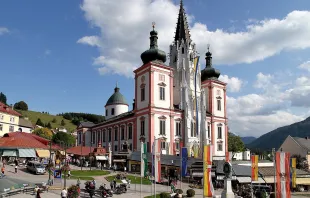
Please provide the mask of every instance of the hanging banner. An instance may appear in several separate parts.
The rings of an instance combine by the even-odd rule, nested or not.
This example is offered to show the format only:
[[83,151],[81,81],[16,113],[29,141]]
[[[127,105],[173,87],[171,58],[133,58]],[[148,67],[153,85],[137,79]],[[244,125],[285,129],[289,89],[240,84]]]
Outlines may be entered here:
[[251,156],[252,168],[252,173],[251,175],[252,181],[258,181],[258,155],[253,155]]
[[289,153],[281,152],[276,152],[276,186],[277,194],[276,192],[277,198],[289,198],[291,197],[290,188],[290,155]]
[[296,188],[296,158],[291,158],[291,186],[292,188]]
[[194,158],[198,158],[199,156],[199,144],[197,143],[196,142],[193,146]]
[[188,157],[187,148],[185,147],[184,146],[181,150],[181,160],[182,174],[181,172],[183,178],[184,177],[185,177],[187,173],[187,163]]
[[147,147],[146,143],[141,142],[141,177],[145,177],[147,176],[148,164],[146,155],[147,153]]
[[213,197],[214,193],[214,189],[213,187],[211,175],[212,163],[212,148],[214,148],[210,145],[206,145],[204,146],[203,159],[203,186],[204,184],[203,193],[204,197]]
[[160,140],[156,139],[155,138],[153,145],[153,149],[151,150],[153,150],[152,154],[153,162],[153,175],[155,179],[155,182],[160,182],[161,180],[161,165],[160,158],[161,156],[160,147],[161,149],[160,144]]
[[232,152],[226,152],[225,154],[226,162],[231,162],[232,158]]

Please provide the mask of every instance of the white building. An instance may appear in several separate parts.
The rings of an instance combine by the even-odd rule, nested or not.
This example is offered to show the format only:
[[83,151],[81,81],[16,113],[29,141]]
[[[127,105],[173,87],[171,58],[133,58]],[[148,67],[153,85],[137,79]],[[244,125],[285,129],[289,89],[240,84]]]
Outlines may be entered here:
[[[225,159],[225,155],[228,150],[227,141],[227,122],[226,99],[226,83],[219,81],[220,72],[212,66],[212,54],[208,51],[205,58],[207,62],[201,61],[204,68],[202,71],[198,70],[196,86],[197,96],[197,100],[195,100],[195,82],[194,59],[197,55],[196,48],[190,37],[186,16],[181,2],[175,37],[173,42],[170,46],[170,51],[169,56],[170,60],[169,65],[165,65],[166,60],[166,56],[165,52],[159,49],[157,45],[158,33],[153,29],[150,33],[150,48],[141,54],[143,64],[134,71],[135,77],[135,96],[133,109],[129,111],[127,101],[121,93],[119,87],[115,87],[114,92],[105,105],[105,115],[107,120],[99,124],[82,123],[78,128],[78,144],[97,146],[99,142],[106,148],[110,142],[113,153],[117,153],[122,150],[124,144],[128,145],[130,150],[140,150],[140,141],[147,143],[149,153],[151,150],[151,146],[155,138],[160,140],[162,150],[162,154],[178,155],[181,147],[186,147],[190,150],[203,144],[210,144],[214,145],[213,154],[215,159]],[[196,112],[196,104],[199,108]]]
[[232,160],[240,161],[244,160],[245,161],[250,161],[251,159],[251,154],[250,150],[247,150],[243,152],[238,152],[234,153],[232,158],[234,159]]

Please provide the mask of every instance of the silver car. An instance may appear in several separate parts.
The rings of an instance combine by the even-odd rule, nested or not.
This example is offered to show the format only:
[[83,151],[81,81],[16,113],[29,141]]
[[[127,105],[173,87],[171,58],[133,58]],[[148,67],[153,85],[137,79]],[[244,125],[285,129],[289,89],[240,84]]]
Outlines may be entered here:
[[27,170],[30,172],[32,172],[36,174],[45,174],[46,172],[44,165],[39,162],[33,161],[29,161],[27,164]]

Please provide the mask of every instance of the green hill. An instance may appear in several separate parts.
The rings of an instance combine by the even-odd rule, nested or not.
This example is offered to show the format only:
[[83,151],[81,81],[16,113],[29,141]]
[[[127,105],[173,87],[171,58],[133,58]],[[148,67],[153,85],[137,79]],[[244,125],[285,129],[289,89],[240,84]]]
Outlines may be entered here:
[[308,118],[300,122],[293,123],[293,124],[281,127],[274,130],[263,135],[247,145],[247,147],[252,148],[254,148],[264,150],[270,150],[274,148],[278,149],[286,138],[289,135],[293,137],[302,137],[300,138],[309,137],[310,135],[310,117],[308,117]]
[[[76,128],[77,126],[72,123],[71,120],[66,120],[68,119],[63,118],[63,116],[50,115],[50,114],[38,112],[32,111],[19,111],[23,116],[24,117],[28,117],[32,124],[36,124],[36,123],[39,117],[40,118],[42,122],[46,124],[49,122],[51,125],[53,129],[62,127],[66,128],[69,132],[73,132]],[[64,126],[61,126],[61,121],[64,120],[65,124]],[[55,118],[56,122],[54,123],[52,122]]]

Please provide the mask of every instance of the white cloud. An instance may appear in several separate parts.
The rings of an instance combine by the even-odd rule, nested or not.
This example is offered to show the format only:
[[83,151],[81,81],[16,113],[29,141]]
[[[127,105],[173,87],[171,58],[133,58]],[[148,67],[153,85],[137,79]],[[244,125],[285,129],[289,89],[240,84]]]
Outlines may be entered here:
[[50,55],[51,54],[51,50],[47,49],[46,49],[44,53],[46,56]]
[[[112,59],[111,63],[125,65],[127,73],[117,70],[123,67],[114,67],[107,65],[110,61],[106,61],[101,67],[106,67],[104,74],[112,73],[116,73],[127,76],[132,75],[133,68],[141,66],[140,54],[149,47],[148,35],[152,21],[156,22],[156,29],[159,33],[159,44],[160,48],[168,52],[169,45],[173,40],[177,20],[179,5],[175,5],[169,0],[134,0],[130,1],[116,0],[84,0],[81,9],[85,12],[85,17],[93,27],[97,27],[101,30],[101,35],[91,36],[86,36],[78,40],[78,43],[88,44],[99,48],[101,55],[107,59]],[[232,33],[221,29],[217,29],[213,31],[208,30],[207,25],[200,23],[194,23],[191,28],[192,40],[197,42],[198,52],[205,53],[207,44],[210,43],[214,57],[215,64],[225,64],[250,63],[261,60],[279,53],[284,50],[302,49],[310,47],[310,15],[310,11],[293,11],[282,19],[271,19],[260,21],[250,19],[245,31],[237,32]],[[189,15],[188,20],[194,20],[194,16]]]
[[233,92],[239,92],[244,83],[242,80],[236,77],[231,77],[230,79],[228,75],[222,75],[219,77],[219,81],[220,80],[226,83],[227,83],[228,91]]
[[304,69],[309,71],[310,73],[310,61],[306,61],[308,62],[305,62],[300,65],[299,66],[300,69]]
[[257,79],[255,83],[254,82],[254,87],[257,88],[263,88],[263,89],[269,86],[267,85],[270,85],[271,81],[274,77],[273,76],[269,74],[265,75],[264,74],[260,72],[260,73],[257,74]]
[[4,27],[0,27],[0,36],[6,33],[9,33],[9,29]]
[[77,41],[77,43],[83,44],[87,44],[91,46],[95,46],[100,47],[100,38],[97,36],[86,36],[82,38]]

